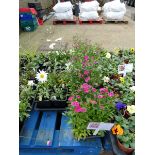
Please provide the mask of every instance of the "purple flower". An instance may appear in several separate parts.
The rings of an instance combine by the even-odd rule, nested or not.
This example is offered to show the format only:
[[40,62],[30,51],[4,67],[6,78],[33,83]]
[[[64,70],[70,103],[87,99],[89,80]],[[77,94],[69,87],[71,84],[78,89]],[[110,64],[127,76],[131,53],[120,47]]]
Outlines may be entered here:
[[115,106],[117,109],[118,110],[120,110],[126,108],[126,104],[124,104],[121,102],[117,102]]

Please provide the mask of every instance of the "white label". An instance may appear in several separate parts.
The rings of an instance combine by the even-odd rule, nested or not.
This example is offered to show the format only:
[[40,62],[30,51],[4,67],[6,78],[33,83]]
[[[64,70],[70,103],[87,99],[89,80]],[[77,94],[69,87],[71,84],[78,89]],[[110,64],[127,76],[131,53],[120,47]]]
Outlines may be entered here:
[[94,130],[98,129],[100,125],[100,122],[90,122],[87,127],[87,129]]
[[119,65],[118,68],[118,74],[124,74],[125,70],[125,65]]
[[98,135],[96,134],[100,131],[98,130],[105,130],[110,131],[111,129],[114,125],[114,123],[110,123],[98,122],[90,122],[87,127],[87,129],[94,130],[96,131],[92,134],[94,135]]
[[123,74],[123,76],[126,76],[126,73],[132,72],[133,70],[133,64],[125,64],[123,65],[119,65],[118,68],[118,74]]
[[126,72],[129,73],[127,72],[132,72],[133,70],[133,64],[126,64],[125,67]]

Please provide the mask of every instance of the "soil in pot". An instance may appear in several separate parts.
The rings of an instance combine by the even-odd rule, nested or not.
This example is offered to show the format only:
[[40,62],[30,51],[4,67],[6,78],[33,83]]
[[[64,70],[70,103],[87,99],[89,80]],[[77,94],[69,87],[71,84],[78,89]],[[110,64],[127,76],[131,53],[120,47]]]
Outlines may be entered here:
[[45,101],[35,101],[35,109],[38,110],[65,110],[65,109],[67,106],[67,102],[65,101],[61,101],[55,100],[57,101],[51,101],[47,100]]
[[122,145],[118,139],[118,146],[120,149],[121,150],[127,154],[127,155],[131,155],[134,150],[133,148],[126,148],[123,144]]
[[53,108],[51,101],[47,100],[43,101],[36,101],[35,103],[37,106],[37,108],[42,109],[46,109]]
[[67,103],[65,99],[64,101],[62,100],[54,100],[56,101],[52,101],[52,105],[53,104],[55,108],[66,108],[67,107]]

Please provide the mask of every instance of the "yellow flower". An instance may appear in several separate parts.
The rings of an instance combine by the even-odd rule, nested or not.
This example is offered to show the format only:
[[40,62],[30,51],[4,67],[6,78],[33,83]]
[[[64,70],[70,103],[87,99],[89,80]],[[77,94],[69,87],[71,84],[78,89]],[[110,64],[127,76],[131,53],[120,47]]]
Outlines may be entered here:
[[120,125],[114,125],[112,129],[112,133],[116,135],[123,135],[123,131],[124,132]]
[[119,54],[120,50],[120,48],[114,48],[114,52],[117,56]]
[[130,105],[132,106],[127,106],[127,110],[130,114],[134,114],[135,112],[135,105]]
[[126,82],[125,81],[124,77],[120,77],[121,84],[122,83]]
[[134,48],[130,48],[130,52],[133,53],[135,52],[135,49]]

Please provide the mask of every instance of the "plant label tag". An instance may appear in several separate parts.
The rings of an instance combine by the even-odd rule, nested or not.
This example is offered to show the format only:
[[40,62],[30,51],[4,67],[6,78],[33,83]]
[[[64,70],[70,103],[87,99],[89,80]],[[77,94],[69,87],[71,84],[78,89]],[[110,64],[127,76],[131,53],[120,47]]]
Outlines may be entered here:
[[94,130],[98,129],[100,125],[100,122],[90,122],[87,127],[87,129]]
[[126,73],[134,71],[133,70],[133,63],[129,64],[127,64],[125,65],[125,69]]
[[125,70],[125,65],[118,65],[118,74],[124,74]]
[[100,125],[100,130],[105,130],[110,131],[111,129],[114,125],[114,123],[107,123],[101,122]]
[[94,136],[97,135],[98,131],[99,133],[100,128],[97,128],[93,134]]

